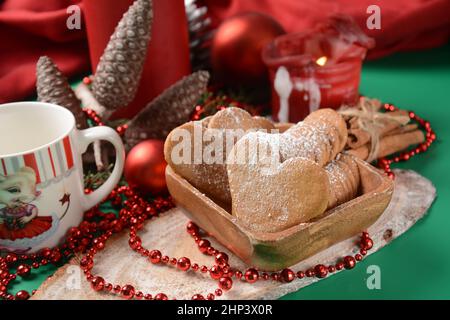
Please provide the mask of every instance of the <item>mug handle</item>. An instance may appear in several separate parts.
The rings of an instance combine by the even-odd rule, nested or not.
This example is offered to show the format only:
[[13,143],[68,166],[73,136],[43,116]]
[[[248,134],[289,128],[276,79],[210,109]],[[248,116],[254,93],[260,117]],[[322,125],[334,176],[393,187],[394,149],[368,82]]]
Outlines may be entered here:
[[104,126],[100,126],[78,131],[78,144],[80,153],[85,153],[89,145],[94,142],[100,140],[104,140],[109,142],[115,147],[116,158],[114,168],[110,176],[98,189],[91,193],[84,195],[84,200],[82,204],[84,211],[87,211],[105,199],[118,183],[121,177],[123,171],[125,159],[125,150],[121,139],[116,131],[109,127]]

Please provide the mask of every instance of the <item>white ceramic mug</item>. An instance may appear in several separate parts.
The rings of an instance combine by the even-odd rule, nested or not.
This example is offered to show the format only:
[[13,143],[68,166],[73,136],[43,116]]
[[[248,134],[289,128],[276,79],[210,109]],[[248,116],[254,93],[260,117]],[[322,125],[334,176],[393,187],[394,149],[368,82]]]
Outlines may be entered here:
[[[69,229],[82,221],[84,211],[88,210],[103,200],[117,184],[122,174],[125,156],[123,144],[118,134],[110,127],[96,127],[80,131],[76,129],[75,119],[71,112],[64,108],[53,104],[34,102],[19,102],[0,105],[0,252],[32,253],[46,247],[53,247],[61,243]],[[116,149],[116,160],[112,174],[104,184],[91,194],[84,194],[82,155],[90,144],[98,140],[110,141]]]

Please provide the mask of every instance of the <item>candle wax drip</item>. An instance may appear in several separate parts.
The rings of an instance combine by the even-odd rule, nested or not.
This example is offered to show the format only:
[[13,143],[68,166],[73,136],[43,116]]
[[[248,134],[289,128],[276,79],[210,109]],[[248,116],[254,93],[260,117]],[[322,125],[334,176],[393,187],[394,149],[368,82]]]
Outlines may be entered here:
[[320,108],[321,94],[319,86],[313,77],[305,79],[296,79],[293,83],[287,69],[283,65],[277,70],[274,81],[274,88],[279,97],[280,107],[278,114],[278,122],[289,122],[289,98],[293,89],[300,91],[305,91],[304,99],[309,101],[309,113],[313,112]]

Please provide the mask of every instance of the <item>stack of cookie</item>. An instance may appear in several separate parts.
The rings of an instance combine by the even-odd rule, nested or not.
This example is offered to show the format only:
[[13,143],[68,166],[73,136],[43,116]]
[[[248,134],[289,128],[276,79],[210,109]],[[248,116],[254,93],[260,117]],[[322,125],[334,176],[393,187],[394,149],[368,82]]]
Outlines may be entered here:
[[[166,141],[165,150],[166,160],[173,170],[182,176],[200,191],[231,212],[244,227],[256,232],[278,232],[299,224],[323,216],[326,210],[353,199],[357,195],[360,180],[358,168],[352,157],[341,153],[347,141],[347,129],[345,121],[338,113],[330,109],[321,109],[311,114],[303,121],[291,127],[283,133],[279,132],[271,122],[261,117],[253,117],[242,109],[227,108],[204,120],[186,123],[171,132]],[[182,137],[190,136],[189,148],[180,148]],[[180,163],[180,157],[187,161]],[[203,138],[198,140],[200,134]]]

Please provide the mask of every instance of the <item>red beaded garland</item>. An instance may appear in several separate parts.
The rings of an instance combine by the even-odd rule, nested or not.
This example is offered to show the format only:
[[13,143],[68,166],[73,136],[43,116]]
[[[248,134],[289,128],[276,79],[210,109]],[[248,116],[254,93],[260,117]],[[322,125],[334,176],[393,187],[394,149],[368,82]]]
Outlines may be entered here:
[[[377,166],[385,171],[385,172],[389,178],[394,179],[395,175],[391,168],[391,163],[397,163],[403,161],[408,161],[412,157],[426,151],[430,146],[436,139],[436,135],[434,131],[433,131],[429,122],[422,119],[413,112],[411,110],[409,113],[409,118],[417,122],[425,131],[426,140],[414,148],[408,151],[402,152],[398,155],[391,157],[391,159],[384,158],[380,158],[377,162]],[[399,109],[391,104],[384,104],[384,108],[386,112],[391,112],[399,110]]]

